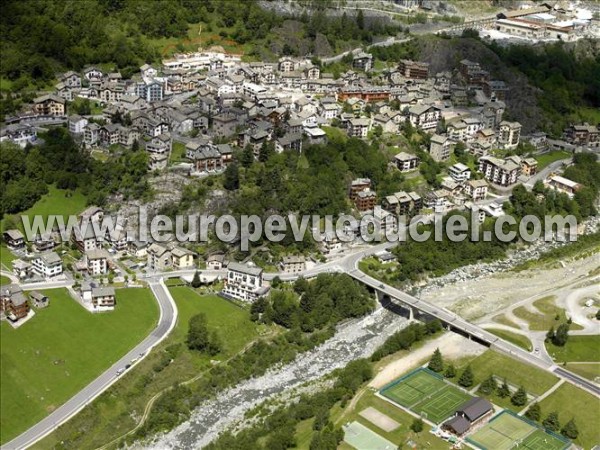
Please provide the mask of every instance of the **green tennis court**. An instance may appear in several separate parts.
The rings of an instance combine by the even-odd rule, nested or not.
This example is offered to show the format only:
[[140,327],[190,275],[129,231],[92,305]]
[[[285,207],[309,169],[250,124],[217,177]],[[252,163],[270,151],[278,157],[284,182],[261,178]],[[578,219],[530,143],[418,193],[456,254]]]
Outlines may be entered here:
[[383,388],[380,392],[382,395],[405,407],[410,407],[447,385],[444,380],[424,369],[418,369]]
[[439,390],[434,393],[417,404],[411,409],[437,424],[441,423],[445,419],[454,414],[457,409],[467,401],[472,398],[469,394],[451,385],[447,384]]
[[344,427],[344,441],[358,450],[395,450],[398,446],[389,441],[358,422],[355,421]]
[[529,450],[562,450],[568,448],[570,442],[549,434],[518,416],[505,411],[493,419],[486,425],[466,439],[471,443],[484,450],[507,450],[515,448],[519,448]]

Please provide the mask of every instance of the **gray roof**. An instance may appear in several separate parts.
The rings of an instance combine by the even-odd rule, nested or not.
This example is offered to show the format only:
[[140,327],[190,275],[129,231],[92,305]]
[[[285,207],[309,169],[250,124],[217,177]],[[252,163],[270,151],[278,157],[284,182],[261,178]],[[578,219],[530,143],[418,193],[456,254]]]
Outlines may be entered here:
[[456,434],[461,435],[468,431],[471,425],[468,420],[461,416],[455,416],[444,423],[444,427],[449,428],[455,432]]
[[115,289],[112,287],[94,287],[96,288],[92,288],[92,297],[110,296],[114,296],[115,294]]
[[465,403],[459,408],[457,410],[458,413],[462,413],[471,423],[475,421],[493,409],[492,404],[487,400],[480,397],[476,397],[471,399]]
[[253,267],[239,263],[233,262],[228,265],[228,270],[230,270],[255,276],[260,276],[264,270],[262,268],[254,266]]

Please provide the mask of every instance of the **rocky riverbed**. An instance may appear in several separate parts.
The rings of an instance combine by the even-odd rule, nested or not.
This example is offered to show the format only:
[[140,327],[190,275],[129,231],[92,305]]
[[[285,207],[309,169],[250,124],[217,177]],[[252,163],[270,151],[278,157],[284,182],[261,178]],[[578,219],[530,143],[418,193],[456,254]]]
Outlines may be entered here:
[[383,309],[379,309],[370,315],[362,319],[348,322],[339,327],[334,337],[315,349],[299,355],[294,362],[283,367],[273,368],[263,376],[245,381],[234,387],[223,392],[214,399],[208,401],[195,410],[190,420],[168,433],[157,437],[153,441],[135,444],[134,448],[163,449],[194,449],[203,447],[216,438],[219,433],[244,419],[244,414],[258,404],[283,392],[300,386],[308,382],[316,380],[356,359],[370,356],[387,338],[407,324],[405,319]]

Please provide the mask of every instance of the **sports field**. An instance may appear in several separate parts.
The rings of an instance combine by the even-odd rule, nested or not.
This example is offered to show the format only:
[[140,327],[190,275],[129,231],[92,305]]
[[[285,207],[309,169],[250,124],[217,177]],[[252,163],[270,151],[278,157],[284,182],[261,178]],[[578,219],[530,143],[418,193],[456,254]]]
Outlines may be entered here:
[[529,450],[562,450],[570,447],[570,442],[561,438],[548,434],[543,430],[517,416],[505,411],[491,420],[488,424],[466,439],[471,443],[484,450],[507,450],[515,448],[519,448]]
[[394,450],[399,447],[358,422],[355,421],[344,427],[344,441],[358,450]]
[[426,369],[421,368],[414,371],[383,388],[379,393],[400,405],[410,409],[431,421],[438,424],[451,415],[463,404],[472,397],[467,393],[448,383],[438,375]]

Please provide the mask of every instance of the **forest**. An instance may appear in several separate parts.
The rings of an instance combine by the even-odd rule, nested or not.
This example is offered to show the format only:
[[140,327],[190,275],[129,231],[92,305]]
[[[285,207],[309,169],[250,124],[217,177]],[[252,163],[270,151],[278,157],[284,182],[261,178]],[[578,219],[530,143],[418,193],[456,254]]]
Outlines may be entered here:
[[30,208],[48,191],[48,185],[55,184],[58,189],[74,190],[79,189],[87,198],[89,204],[104,205],[108,196],[118,192],[125,198],[141,198],[150,196],[150,188],[146,179],[148,159],[146,151],[134,150],[125,150],[119,155],[104,162],[93,159],[88,152],[84,151],[74,141],[66,128],[53,128],[39,136],[44,142],[38,146],[28,146],[24,149],[16,145],[6,142],[0,143],[0,218],[7,214],[14,214]]

